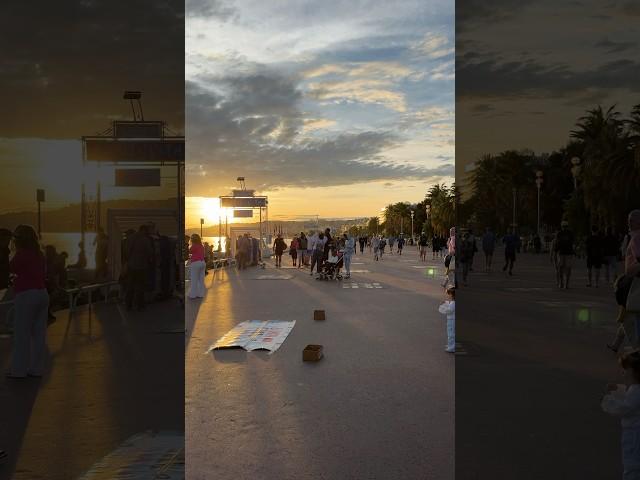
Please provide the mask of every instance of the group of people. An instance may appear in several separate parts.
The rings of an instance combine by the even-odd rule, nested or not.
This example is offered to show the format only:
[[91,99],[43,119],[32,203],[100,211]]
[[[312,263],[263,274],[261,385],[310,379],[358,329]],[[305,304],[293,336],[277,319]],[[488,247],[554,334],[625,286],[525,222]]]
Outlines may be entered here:
[[339,235],[332,234],[330,228],[326,228],[324,231],[312,232],[308,235],[303,232],[294,236],[288,247],[281,234],[277,234],[273,244],[273,249],[277,268],[282,267],[282,256],[287,249],[292,259],[292,264],[299,269],[306,267],[310,267],[310,275],[314,274],[314,269],[320,278],[326,266],[336,265],[341,261],[345,271],[347,279],[351,277],[351,261],[356,252],[355,238],[350,236],[346,233]]

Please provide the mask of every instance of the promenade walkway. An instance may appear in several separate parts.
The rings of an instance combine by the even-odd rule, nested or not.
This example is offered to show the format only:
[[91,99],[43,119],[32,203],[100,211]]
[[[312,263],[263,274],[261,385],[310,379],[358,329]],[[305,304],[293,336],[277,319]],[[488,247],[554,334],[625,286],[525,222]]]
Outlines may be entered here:
[[[48,328],[49,372],[41,379],[10,380],[0,376],[0,448],[6,449],[10,460],[0,468],[0,479],[31,480],[54,480],[115,478],[115,466],[120,465],[120,471],[139,471],[142,454],[148,454],[157,469],[167,467],[174,475],[166,478],[183,478],[174,474],[185,469],[178,457],[162,459],[161,448],[168,452],[182,447],[184,399],[184,332],[182,308],[176,299],[149,305],[144,312],[129,313],[118,303],[94,303],[91,316],[86,307],[79,307],[70,322],[67,311],[56,311],[58,320]],[[11,349],[11,338],[4,334],[0,339],[0,360],[3,370],[7,370]],[[127,442],[132,445],[127,451],[128,456],[115,455]],[[97,465],[103,476],[83,475]],[[148,467],[143,476],[131,476],[126,478],[150,478]]]
[[[316,281],[307,271],[288,268],[276,269],[270,261],[265,269],[221,270],[206,276],[207,297],[187,302],[186,425],[188,479],[193,480],[216,478],[258,478],[266,480],[340,479],[452,479],[454,467],[454,356],[445,352],[445,319],[436,309],[444,298],[433,263],[421,265],[416,250],[407,248],[402,257],[386,255],[383,261],[376,263],[370,253],[354,256],[350,281]],[[259,351],[225,350],[204,354],[210,345],[235,325],[245,320],[297,320],[292,332],[279,350],[272,355]],[[318,363],[302,363],[302,351],[306,344],[323,344],[326,356]],[[326,310],[326,321],[313,321],[313,310]],[[285,267],[290,265],[290,258],[284,258]]]

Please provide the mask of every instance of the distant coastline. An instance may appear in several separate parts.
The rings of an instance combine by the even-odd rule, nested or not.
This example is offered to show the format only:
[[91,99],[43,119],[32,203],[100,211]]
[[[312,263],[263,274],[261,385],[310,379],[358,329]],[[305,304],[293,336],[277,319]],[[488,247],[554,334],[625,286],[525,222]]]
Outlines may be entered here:
[[[80,203],[73,203],[63,207],[51,210],[47,209],[45,203],[42,210],[42,230],[47,232],[56,233],[71,233],[80,231],[81,215],[81,208]],[[128,200],[124,199],[114,200],[110,200],[102,202],[101,213],[105,223],[107,216],[107,210],[112,209],[132,209],[136,208],[153,209],[171,209],[175,210],[177,201],[174,197],[173,199],[157,200]],[[34,207],[33,211],[25,210],[0,214],[0,228],[14,229],[18,224],[29,224],[35,226],[37,223],[37,212]]]

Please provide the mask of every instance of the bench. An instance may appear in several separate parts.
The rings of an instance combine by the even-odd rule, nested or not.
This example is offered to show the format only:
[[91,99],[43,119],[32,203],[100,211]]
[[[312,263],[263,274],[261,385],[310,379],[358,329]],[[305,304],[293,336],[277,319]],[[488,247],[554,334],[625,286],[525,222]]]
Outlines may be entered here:
[[83,285],[68,289],[62,289],[68,295],[69,309],[69,319],[71,319],[74,311],[76,310],[79,297],[84,293],[88,293],[88,299],[89,311],[91,311],[92,305],[92,293],[95,291],[101,291],[104,289],[105,293],[104,297],[106,302],[113,286],[119,287],[119,282],[115,281],[108,281],[99,283]]

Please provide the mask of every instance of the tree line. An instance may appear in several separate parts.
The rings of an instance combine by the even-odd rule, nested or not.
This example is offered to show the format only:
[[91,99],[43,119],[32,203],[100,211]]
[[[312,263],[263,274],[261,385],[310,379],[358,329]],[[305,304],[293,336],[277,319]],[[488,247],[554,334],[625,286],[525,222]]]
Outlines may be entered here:
[[536,172],[541,172],[543,182],[540,189],[541,221],[543,231],[552,232],[558,228],[562,220],[567,220],[574,231],[580,236],[587,235],[591,225],[614,227],[619,232],[626,232],[626,216],[631,209],[640,208],[640,104],[633,107],[628,116],[624,118],[614,105],[607,109],[600,106],[587,111],[576,123],[565,146],[548,154],[537,154],[530,150],[508,150],[495,155],[485,155],[477,161],[470,178],[472,193],[467,201],[457,203],[458,224],[480,231],[489,225],[502,234],[513,224],[513,212],[515,204],[517,230],[522,234],[535,233],[537,226],[537,197]]

